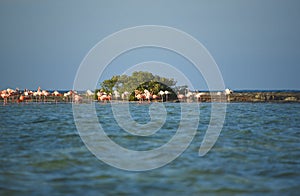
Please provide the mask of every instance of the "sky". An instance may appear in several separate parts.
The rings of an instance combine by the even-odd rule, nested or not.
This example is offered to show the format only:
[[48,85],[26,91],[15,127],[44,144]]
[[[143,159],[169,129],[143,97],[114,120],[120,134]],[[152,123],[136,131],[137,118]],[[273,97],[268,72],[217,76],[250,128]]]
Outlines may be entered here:
[[[203,1],[199,0],[181,1],[171,0],[133,1],[129,0],[91,1],[65,0],[61,1],[43,0],[0,0],[0,89],[12,88],[29,89],[37,89],[39,85],[43,89],[72,89],[75,76],[80,65],[84,58],[95,45],[106,37],[123,29],[143,25],[160,25],[175,28],[185,32],[197,39],[209,52],[214,59],[222,75],[226,87],[236,90],[280,90],[285,89],[300,90],[299,74],[300,70],[300,1],[284,0],[228,0],[224,1],[218,0]],[[207,87],[200,73],[196,73],[192,65],[181,57],[169,51],[162,51],[162,49],[144,48],[134,50],[117,58],[110,64],[99,80],[107,79],[112,76],[124,73],[128,69],[148,61],[164,63],[175,67],[186,75],[195,89],[202,90]],[[161,74],[169,75],[162,69]]]

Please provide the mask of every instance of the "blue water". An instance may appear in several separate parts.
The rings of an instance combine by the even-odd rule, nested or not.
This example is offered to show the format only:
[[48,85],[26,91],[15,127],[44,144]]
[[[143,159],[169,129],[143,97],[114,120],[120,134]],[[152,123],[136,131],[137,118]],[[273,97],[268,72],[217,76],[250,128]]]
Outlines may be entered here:
[[[90,195],[123,194],[127,195],[154,194],[183,195],[194,194],[285,194],[296,195],[300,190],[300,104],[244,103],[227,104],[226,120],[220,136],[215,145],[204,157],[198,157],[198,151],[210,118],[210,103],[200,105],[200,121],[196,136],[186,151],[180,156],[166,166],[153,170],[142,172],[133,172],[121,170],[108,165],[96,158],[87,148],[82,141],[76,129],[74,122],[71,104],[24,103],[20,104],[0,105],[0,195]],[[113,118],[110,104],[97,104],[96,109],[99,120],[110,138],[124,147],[140,150],[145,150],[159,147],[169,140],[175,133],[177,128],[180,109],[180,103],[166,103],[168,115],[166,122],[157,136],[143,137],[133,136],[122,130]],[[140,123],[146,123],[150,120],[148,104],[141,104],[131,103],[130,110],[133,118]]]

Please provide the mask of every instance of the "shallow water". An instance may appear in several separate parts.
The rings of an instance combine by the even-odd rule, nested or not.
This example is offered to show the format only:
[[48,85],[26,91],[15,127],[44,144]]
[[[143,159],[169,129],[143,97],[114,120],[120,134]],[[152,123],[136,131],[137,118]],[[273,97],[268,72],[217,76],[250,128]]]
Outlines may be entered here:
[[[142,172],[133,172],[121,170],[108,165],[96,158],[87,148],[82,141],[78,133],[74,122],[71,104],[63,104],[26,103],[22,104],[0,105],[0,195],[7,195],[41,195],[47,194],[58,195],[67,194],[71,195],[126,194],[199,194],[203,193],[222,194],[289,194],[296,195],[300,190],[300,104],[240,103],[227,104],[226,120],[220,136],[215,145],[204,157],[198,157],[198,151],[210,118],[210,103],[200,105],[200,121],[196,135],[191,144],[185,152],[166,166],[153,170]],[[180,104],[174,103],[166,103],[168,117],[161,130],[152,136],[144,137],[133,136],[121,129],[113,118],[110,104],[96,104],[98,118],[108,136],[117,143],[129,149],[144,150],[157,148],[167,142],[176,132],[180,116]],[[149,105],[132,103],[130,107],[132,118],[138,122],[144,124],[150,121],[149,110]]]

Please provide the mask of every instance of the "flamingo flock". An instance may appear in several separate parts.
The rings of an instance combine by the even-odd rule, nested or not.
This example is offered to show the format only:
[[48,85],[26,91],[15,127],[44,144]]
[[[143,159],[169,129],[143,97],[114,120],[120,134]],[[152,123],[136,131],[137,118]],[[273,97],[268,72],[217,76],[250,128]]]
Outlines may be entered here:
[[102,91],[98,91],[97,96],[97,100],[100,101],[106,102],[111,100],[111,94],[107,94],[107,93]]
[[[159,95],[154,94],[148,90],[146,89],[143,91],[135,90],[135,98],[141,103],[146,100],[146,102],[147,100],[150,104],[151,100],[156,101],[161,100],[163,103],[163,95],[166,94],[166,95],[171,93],[167,92],[169,91],[162,91],[162,90],[157,94]],[[167,101],[167,98],[166,99]]]
[[[0,95],[3,100],[3,103],[6,104],[9,102],[14,102],[18,103],[25,102],[53,102],[51,101],[59,102],[57,101],[63,102],[61,101],[69,102],[73,102],[78,103],[82,102],[82,96],[78,95],[76,91],[71,90],[65,93],[61,93],[56,90],[55,91],[51,93],[46,90],[42,90],[39,86],[38,89],[35,91],[24,89],[24,91],[20,91],[19,89],[12,90],[14,89],[9,89],[2,90],[0,91]],[[92,92],[91,91],[87,91],[88,95],[90,96]]]
[[9,98],[12,97],[13,99],[15,95],[17,95],[19,90],[18,89],[14,90],[9,88],[5,90],[4,90],[1,91],[0,95],[1,97],[4,101],[4,103],[7,103]]
[[[78,94],[76,91],[72,90],[62,93],[56,90],[51,93],[46,90],[42,90],[39,86],[36,91],[32,91],[27,89],[21,92],[18,88],[14,90],[9,88],[4,90],[0,90],[0,97],[5,105],[9,102],[18,102],[16,103],[25,102],[71,102],[76,103],[89,102],[93,102],[95,94],[91,90],[87,90],[85,94]],[[217,100],[224,96],[227,98],[227,101],[230,101],[230,95],[234,92],[228,88],[223,91],[215,92],[212,93],[208,92],[193,92],[187,91],[183,94],[177,91],[177,97],[178,101],[183,102],[192,102],[196,101],[198,102],[207,101],[207,97],[212,96],[212,101]],[[144,91],[136,90],[134,91],[134,95],[137,100],[141,103],[145,101],[149,102],[154,101],[162,101],[160,102],[168,101],[168,95],[171,94],[169,91],[160,90],[157,95],[153,93],[146,89],[142,90]],[[120,94],[116,89],[113,93],[107,93],[101,90],[96,93],[97,101],[100,102],[109,102],[113,100],[118,100],[122,99],[124,101],[129,100],[130,93],[126,91]]]
[[[103,102],[112,101],[112,99],[117,100],[123,99],[122,100],[124,101],[129,100],[130,93],[126,91],[122,93],[119,93],[119,92],[115,90],[112,94],[108,94],[105,92],[101,90],[99,90],[96,95],[97,95],[97,99],[99,102]],[[146,89],[142,91],[138,90],[135,90],[134,93],[135,98],[141,103],[145,101],[151,102],[151,100],[157,100],[161,97],[157,95],[153,95],[149,90]]]
[[224,91],[212,92],[214,93],[208,92],[191,92],[189,91],[184,94],[177,93],[177,97],[179,101],[192,102],[194,101],[201,102],[203,101],[202,98],[209,97],[213,96],[212,97],[214,101],[222,100],[220,98],[223,96],[225,96],[227,99],[228,102],[230,99],[230,95],[234,92],[230,89],[226,88]]

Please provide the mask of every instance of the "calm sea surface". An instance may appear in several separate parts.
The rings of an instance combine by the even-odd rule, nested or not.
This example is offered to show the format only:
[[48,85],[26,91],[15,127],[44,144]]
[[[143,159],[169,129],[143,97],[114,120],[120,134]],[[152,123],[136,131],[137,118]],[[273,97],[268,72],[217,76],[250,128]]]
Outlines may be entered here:
[[[0,195],[67,195],[145,194],[189,195],[202,194],[282,194],[295,195],[300,192],[300,104],[242,103],[232,103],[227,105],[226,120],[220,136],[215,146],[203,157],[198,157],[198,151],[210,119],[210,103],[200,105],[200,121],[196,136],[186,151],[176,159],[164,167],[144,172],[133,172],[121,170],[108,165],[96,158],[87,148],[82,141],[77,130],[74,122],[71,104],[24,103],[20,104],[0,105]],[[145,137],[133,136],[121,129],[113,118],[110,104],[97,104],[96,108],[99,121],[110,138],[120,145],[129,149],[144,150],[157,148],[169,140],[176,132],[180,115],[180,104],[174,103],[165,103],[168,115],[165,123],[161,130],[157,132],[158,136]],[[149,112],[149,104],[142,104],[130,103],[130,111],[133,119],[140,123],[146,123],[150,120]]]

